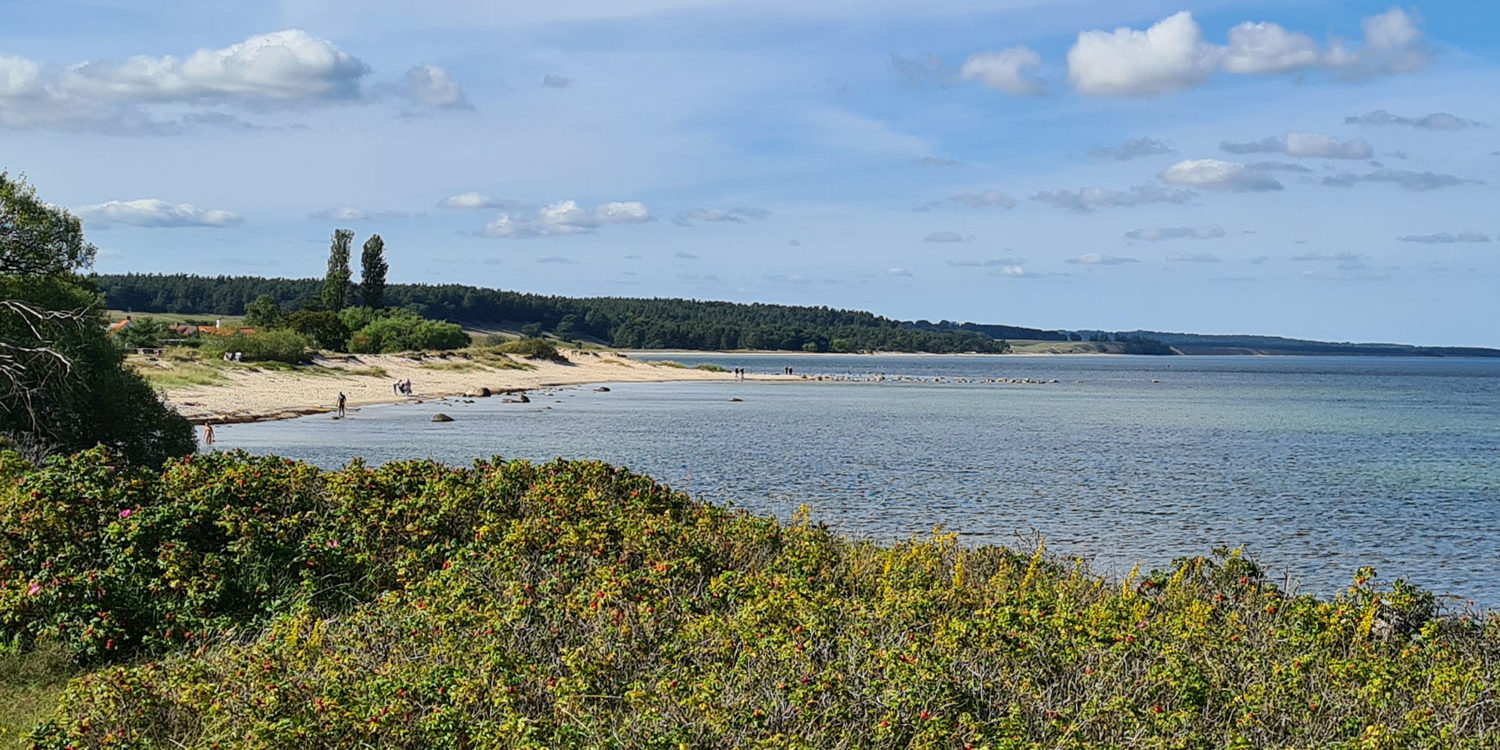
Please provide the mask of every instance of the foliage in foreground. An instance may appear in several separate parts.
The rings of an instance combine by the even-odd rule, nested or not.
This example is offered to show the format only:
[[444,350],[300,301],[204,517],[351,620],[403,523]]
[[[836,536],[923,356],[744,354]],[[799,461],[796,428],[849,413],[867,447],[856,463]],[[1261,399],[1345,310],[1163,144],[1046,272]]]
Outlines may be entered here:
[[113,659],[133,648],[132,664],[102,667],[71,684],[55,716],[33,736],[36,747],[356,747],[1254,748],[1269,747],[1493,747],[1500,739],[1496,688],[1500,619],[1435,618],[1430,595],[1401,584],[1377,590],[1364,570],[1354,586],[1333,599],[1286,595],[1235,553],[1187,560],[1145,577],[1109,582],[1074,564],[994,547],[967,550],[945,535],[888,547],[846,541],[801,518],[788,524],[694,501],[623,470],[598,463],[479,462],[465,470],[416,461],[323,473],[295,462],[235,454],[184,459],[155,474],[119,471],[103,453],[89,453],[37,470],[9,462],[0,498],[0,626],[15,649],[63,640],[82,658]]

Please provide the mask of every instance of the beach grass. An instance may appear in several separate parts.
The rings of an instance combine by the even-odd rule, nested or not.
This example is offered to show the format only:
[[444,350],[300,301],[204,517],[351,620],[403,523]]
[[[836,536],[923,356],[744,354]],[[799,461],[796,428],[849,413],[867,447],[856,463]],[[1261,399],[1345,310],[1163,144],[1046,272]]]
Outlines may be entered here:
[[694,369],[707,372],[720,373],[726,373],[730,370],[726,368],[715,364],[707,363],[700,364],[693,368]]
[[343,371],[345,375],[355,377],[366,377],[389,378],[388,372],[385,368],[378,366],[365,366],[367,367],[354,368]]
[[647,363],[652,366],[679,369],[688,369],[686,365],[672,360],[663,360]]
[[51,645],[27,652],[0,653],[0,748],[25,748],[25,737],[37,723],[53,713],[68,682],[80,672],[61,648]]

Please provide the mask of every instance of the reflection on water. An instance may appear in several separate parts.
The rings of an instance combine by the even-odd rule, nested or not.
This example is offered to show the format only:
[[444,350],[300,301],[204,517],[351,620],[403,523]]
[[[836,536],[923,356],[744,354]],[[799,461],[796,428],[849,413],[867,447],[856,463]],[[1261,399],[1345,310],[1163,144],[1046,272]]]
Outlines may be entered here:
[[[496,399],[362,409],[343,422],[320,417],[219,429],[219,447],[279,453],[335,468],[357,454],[373,462],[420,456],[461,464],[479,456],[598,458],[628,466],[707,499],[786,517],[806,503],[816,518],[850,535],[889,540],[944,527],[972,543],[1014,543],[1019,535],[1042,534],[1053,551],[1090,557],[1101,568],[1121,573],[1139,561],[1149,568],[1222,545],[1247,545],[1258,561],[1322,594],[1342,588],[1361,565],[1493,607],[1500,601],[1500,361],[1464,360],[1208,357],[777,357],[773,355],[677,355],[672,359],[775,373],[790,365],[800,372],[888,378],[885,382],[618,384],[605,393],[584,387],[534,394],[531,404],[504,404]],[[1055,385],[952,383],[953,378],[1058,379]],[[944,382],[890,382],[898,376],[942,376]],[[437,410],[454,416],[452,425],[428,422]]]

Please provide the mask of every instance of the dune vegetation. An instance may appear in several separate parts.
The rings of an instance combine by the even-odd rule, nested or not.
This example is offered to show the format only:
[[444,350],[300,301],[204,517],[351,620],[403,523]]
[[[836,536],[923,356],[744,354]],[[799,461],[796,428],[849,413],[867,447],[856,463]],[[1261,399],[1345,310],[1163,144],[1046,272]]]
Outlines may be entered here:
[[623,469],[599,463],[486,460],[464,469],[417,461],[325,471],[290,460],[236,453],[189,456],[155,469],[125,467],[99,449],[32,466],[10,453],[0,464],[0,658],[9,663],[66,658],[78,672],[52,706],[38,712],[35,685],[0,683],[0,709],[42,717],[24,747],[318,747],[1296,748],[1482,748],[1500,743],[1500,618],[1436,613],[1431,595],[1400,582],[1377,588],[1369,570],[1334,598],[1287,595],[1235,552],[1179,561],[1169,569],[1112,581],[1038,549],[966,548],[945,534],[889,546],[846,540],[801,516],[786,523],[694,500]]

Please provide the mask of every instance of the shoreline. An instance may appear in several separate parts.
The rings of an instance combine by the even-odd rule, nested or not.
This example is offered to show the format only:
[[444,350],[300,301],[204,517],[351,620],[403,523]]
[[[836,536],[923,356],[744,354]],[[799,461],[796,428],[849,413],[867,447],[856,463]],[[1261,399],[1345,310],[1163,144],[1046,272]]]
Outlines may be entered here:
[[[157,388],[162,400],[195,425],[273,421],[335,412],[338,393],[346,394],[346,408],[421,402],[457,397],[471,398],[502,397],[541,388],[623,382],[732,381],[735,374],[643,362],[619,353],[559,349],[566,362],[513,359],[498,367],[463,351],[424,355],[391,354],[315,357],[311,365],[292,370],[246,363],[214,371],[225,382]],[[800,380],[799,376],[746,373],[745,379],[765,381]],[[133,363],[138,371],[149,372],[154,367],[168,368],[171,364],[149,358]],[[412,394],[395,393],[393,383],[410,379]]]

